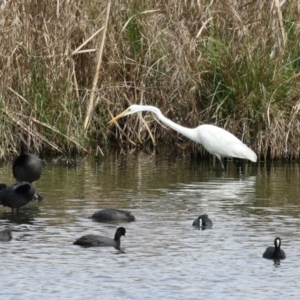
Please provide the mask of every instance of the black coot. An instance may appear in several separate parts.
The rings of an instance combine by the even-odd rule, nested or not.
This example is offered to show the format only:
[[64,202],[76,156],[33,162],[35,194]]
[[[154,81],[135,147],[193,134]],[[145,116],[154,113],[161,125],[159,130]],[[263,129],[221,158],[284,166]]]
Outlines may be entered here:
[[37,155],[29,153],[25,153],[20,155],[14,160],[12,170],[13,168],[13,175],[18,182],[22,181],[26,181],[31,183],[37,180],[41,177],[42,171],[42,161]]
[[74,242],[75,245],[78,245],[87,247],[91,246],[106,247],[113,247],[117,249],[120,249],[121,240],[121,236],[125,236],[127,230],[123,227],[118,227],[116,231],[114,239],[109,238],[109,237],[94,235],[85,235],[81,237]]
[[281,239],[278,237],[276,237],[274,241],[274,245],[275,247],[272,246],[268,247],[267,248],[263,254],[263,258],[277,260],[281,259],[285,259],[286,257],[286,256],[285,252],[281,249],[280,250],[281,243]]
[[92,218],[100,222],[122,222],[120,221],[126,222],[130,222],[135,220],[135,217],[129,211],[116,209],[102,209],[104,210],[100,210],[94,213],[91,217]]
[[192,225],[196,227],[199,227],[203,229],[211,229],[213,225],[213,223],[209,218],[207,214],[202,214],[204,215],[201,215],[197,218],[194,220]]
[[12,210],[13,213],[14,209],[16,209],[18,213],[20,207],[21,207],[25,205],[32,200],[35,194],[35,189],[33,185],[31,183],[27,182],[18,182],[8,187],[4,184],[0,184],[0,203],[4,206],[10,207]]

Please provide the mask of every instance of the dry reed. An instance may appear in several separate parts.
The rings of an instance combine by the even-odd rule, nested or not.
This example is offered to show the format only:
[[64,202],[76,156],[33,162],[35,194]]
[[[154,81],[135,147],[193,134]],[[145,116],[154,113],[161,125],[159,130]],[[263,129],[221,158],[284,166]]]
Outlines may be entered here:
[[[177,155],[201,155],[205,153],[201,147],[158,123],[151,114],[143,114],[143,117],[133,116],[121,120],[117,126],[107,127],[108,120],[132,103],[158,106],[166,116],[184,126],[194,127],[202,123],[211,123],[225,128],[241,138],[263,158],[299,159],[300,139],[299,113],[300,67],[300,7],[297,0],[285,1],[250,1],[222,0],[218,1],[148,0],[112,1],[111,14],[107,14],[107,1],[35,1],[2,1],[0,19],[1,36],[0,49],[0,108],[2,112],[0,136],[1,140],[0,157],[6,157],[21,151],[56,153],[83,153],[115,142],[125,151],[132,149],[155,150],[163,154],[166,149]],[[102,44],[103,50],[101,63],[97,71],[97,54]],[[106,28],[106,39],[100,42]]]

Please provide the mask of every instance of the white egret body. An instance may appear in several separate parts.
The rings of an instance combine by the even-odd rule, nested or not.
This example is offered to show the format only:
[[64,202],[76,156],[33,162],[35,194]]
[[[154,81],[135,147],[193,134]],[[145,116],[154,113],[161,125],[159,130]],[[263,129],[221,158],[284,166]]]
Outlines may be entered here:
[[139,105],[132,105],[124,111],[109,121],[109,123],[114,122],[120,118],[137,112],[145,111],[149,111],[155,114],[159,120],[176,131],[190,139],[198,143],[202,144],[205,149],[210,153],[216,156],[219,160],[224,170],[224,166],[222,161],[222,157],[232,157],[244,159],[247,159],[253,162],[257,162],[257,155],[252,150],[236,137],[232,134],[224,129],[214,125],[206,125],[208,124],[201,125],[195,128],[187,128],[175,123],[169,119],[164,116],[158,108],[153,106]]

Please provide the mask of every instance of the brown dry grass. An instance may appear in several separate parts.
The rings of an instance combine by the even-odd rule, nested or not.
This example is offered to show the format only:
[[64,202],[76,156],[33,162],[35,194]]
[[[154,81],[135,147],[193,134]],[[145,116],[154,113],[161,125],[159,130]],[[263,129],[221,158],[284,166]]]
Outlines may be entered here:
[[[0,156],[4,157],[19,151],[83,153],[93,148],[95,143],[103,147],[114,139],[124,151],[131,149],[155,150],[162,152],[171,148],[174,155],[196,155],[205,153],[202,148],[158,123],[151,114],[144,114],[142,119],[137,116],[128,117],[120,121],[118,126],[107,127],[108,120],[131,104],[146,104],[158,106],[166,116],[184,126],[194,127],[202,123],[212,123],[227,129],[242,139],[263,158],[298,158],[300,145],[299,107],[300,35],[299,29],[300,8],[297,0],[282,2],[281,7],[278,0],[270,1],[244,1],[222,0],[218,1],[150,0],[113,1],[107,16],[107,1],[36,1],[11,1],[0,7],[0,26],[2,34],[0,38],[0,107],[2,111]],[[103,28],[108,15],[107,33]],[[95,78],[97,82],[96,89],[92,86]],[[103,54],[98,53],[103,44]]]

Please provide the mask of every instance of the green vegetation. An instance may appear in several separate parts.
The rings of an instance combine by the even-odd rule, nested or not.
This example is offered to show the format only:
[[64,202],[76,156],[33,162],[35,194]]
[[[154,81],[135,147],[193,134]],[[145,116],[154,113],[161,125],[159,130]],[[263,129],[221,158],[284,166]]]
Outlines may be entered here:
[[[240,138],[263,158],[276,159],[298,159],[300,146],[300,29],[299,25],[300,11],[298,0],[280,1],[244,1],[222,0],[218,1],[146,0],[112,1],[108,16],[108,25],[106,33],[102,28],[105,24],[109,0],[90,3],[82,0],[64,1],[37,0],[26,3],[22,1],[11,1],[0,6],[1,33],[0,40],[0,108],[2,112],[0,120],[0,158],[7,158],[22,151],[52,154],[82,154],[111,145],[116,145],[126,151],[133,149],[162,152],[171,147],[174,155],[202,155],[206,152],[199,146],[158,123],[150,113],[143,114],[143,121],[137,114],[123,119],[117,124],[109,127],[107,123],[111,117],[121,112],[130,104],[145,104],[158,106],[167,117],[184,126],[194,127],[202,123],[215,124],[228,130]],[[102,58],[98,59],[101,42],[104,46]],[[95,77],[97,81],[96,89],[92,89]],[[105,41],[100,37],[105,33]]]

